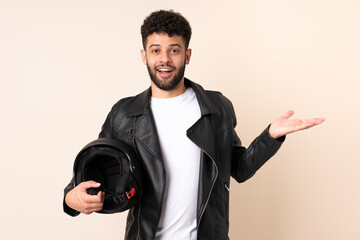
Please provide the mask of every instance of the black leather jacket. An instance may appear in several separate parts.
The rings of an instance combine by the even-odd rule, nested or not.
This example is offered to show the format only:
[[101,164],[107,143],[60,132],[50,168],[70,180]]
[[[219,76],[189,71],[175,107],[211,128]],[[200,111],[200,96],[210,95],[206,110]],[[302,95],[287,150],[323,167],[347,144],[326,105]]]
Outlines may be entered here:
[[[277,152],[285,138],[276,140],[271,138],[267,128],[255,139],[247,149],[243,147],[234,129],[236,125],[236,119],[232,103],[219,92],[206,91],[199,85],[185,78],[185,84],[195,91],[201,110],[201,118],[188,129],[186,134],[202,151],[200,162],[200,175],[198,191],[197,216],[197,239],[210,240],[223,240],[228,239],[229,219],[229,185],[231,176],[239,182],[247,180],[271,157]],[[142,160],[143,184],[141,203],[137,207],[130,209],[128,214],[125,240],[150,240],[154,239],[160,217],[164,195],[166,180],[166,175],[157,133],[150,107],[151,88],[136,96],[122,99],[114,105],[103,126],[99,137],[108,137],[124,141],[134,147]],[[64,211],[73,216],[79,214],[67,206],[64,201]],[[73,188],[72,181],[65,189],[65,194]],[[197,194],[184,192],[183,194]]]

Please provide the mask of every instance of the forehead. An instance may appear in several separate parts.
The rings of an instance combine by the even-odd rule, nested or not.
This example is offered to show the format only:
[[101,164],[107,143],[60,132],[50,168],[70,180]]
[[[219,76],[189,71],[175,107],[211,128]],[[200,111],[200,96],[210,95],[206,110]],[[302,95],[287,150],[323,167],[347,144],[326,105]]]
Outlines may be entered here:
[[165,33],[153,33],[147,37],[146,48],[148,48],[154,45],[164,47],[172,46],[176,45],[180,45],[181,48],[185,48],[184,42],[182,37],[178,35],[174,35],[170,37]]

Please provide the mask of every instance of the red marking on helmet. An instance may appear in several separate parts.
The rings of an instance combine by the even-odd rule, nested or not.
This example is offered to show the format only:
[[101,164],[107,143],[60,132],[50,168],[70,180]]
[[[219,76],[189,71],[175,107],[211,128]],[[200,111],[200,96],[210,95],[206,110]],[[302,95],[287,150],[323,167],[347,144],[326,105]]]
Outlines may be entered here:
[[130,199],[133,197],[136,192],[135,188],[133,188],[129,191],[131,192],[126,193],[127,198]]

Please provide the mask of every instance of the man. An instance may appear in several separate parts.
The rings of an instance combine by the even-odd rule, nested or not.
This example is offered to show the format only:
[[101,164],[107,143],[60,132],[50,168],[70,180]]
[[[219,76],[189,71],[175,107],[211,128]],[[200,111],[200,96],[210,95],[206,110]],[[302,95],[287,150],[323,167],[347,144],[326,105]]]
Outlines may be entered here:
[[[243,147],[234,129],[236,125],[236,118],[231,102],[219,92],[206,91],[199,85],[184,77],[185,65],[190,63],[191,51],[188,47],[191,35],[191,29],[187,20],[177,12],[161,10],[154,12],[144,20],[141,30],[144,48],[141,52],[143,62],[147,66],[151,81],[151,88],[136,96],[122,99],[114,105],[105,122],[99,136],[121,140],[132,146],[140,156],[144,181],[142,198],[139,206],[129,209],[125,239],[141,239],[145,240],[158,239],[174,240],[195,239],[228,239],[229,185],[231,175],[237,182],[242,182],[250,178],[279,149],[287,134],[314,126],[325,120],[321,118],[302,120],[289,120],[294,111],[289,112],[277,119],[258,136],[247,149]],[[65,190],[64,211],[73,216],[82,213],[88,214],[102,209],[105,194],[100,192],[95,196],[88,195],[85,190],[92,187],[99,187],[99,183],[89,181],[82,183],[75,187],[70,183]]]

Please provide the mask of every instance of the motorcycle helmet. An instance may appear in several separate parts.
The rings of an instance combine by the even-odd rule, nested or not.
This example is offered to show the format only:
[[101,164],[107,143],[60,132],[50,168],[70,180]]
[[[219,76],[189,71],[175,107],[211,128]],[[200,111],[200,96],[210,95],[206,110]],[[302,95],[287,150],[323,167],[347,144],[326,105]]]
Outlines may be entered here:
[[96,212],[101,213],[113,213],[122,212],[138,204],[141,196],[141,173],[139,160],[135,152],[127,145],[123,142],[109,138],[99,138],[86,145],[78,154],[74,163],[74,187],[83,182],[91,180],[102,184],[99,188],[91,188],[87,189],[88,194],[95,195],[100,191],[105,192],[105,196],[103,209]]

